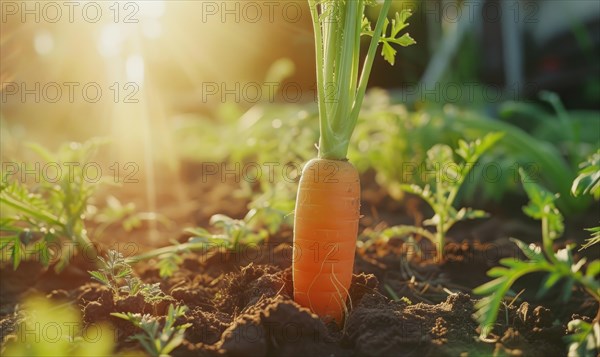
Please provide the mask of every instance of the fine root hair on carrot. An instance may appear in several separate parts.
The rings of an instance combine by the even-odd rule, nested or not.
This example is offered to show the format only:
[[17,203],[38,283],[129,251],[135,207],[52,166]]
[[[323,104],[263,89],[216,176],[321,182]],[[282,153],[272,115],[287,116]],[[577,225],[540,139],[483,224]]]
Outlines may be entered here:
[[[334,267],[332,264],[331,270],[331,274],[330,281],[335,289],[339,299],[335,301],[343,312],[343,331],[346,331],[346,324],[347,320],[346,317],[348,316],[349,312],[352,308],[352,301],[349,292],[339,280],[335,273]],[[349,311],[348,306],[345,301],[347,297],[350,307]],[[334,251],[333,246],[332,248],[326,257]],[[339,285],[345,294],[344,296],[338,287]]]
[[324,266],[327,260],[327,258],[331,252],[331,250],[322,262],[320,266],[319,273],[316,275],[315,275],[310,284],[307,290],[307,295],[309,299],[310,308],[313,312],[314,310],[314,308],[312,303],[312,299],[310,299],[310,293],[315,283],[318,278],[322,273],[324,268]]
[[[307,295],[309,298],[310,309],[314,311],[313,304],[312,306],[312,301],[310,298],[310,292],[316,281],[323,271],[325,263],[329,262],[328,261],[328,258],[335,252],[335,248],[333,245],[331,249],[330,249],[321,263],[319,271],[319,274],[315,275],[315,276],[312,280],[307,291]],[[330,277],[330,280],[338,293],[339,295],[339,291],[336,286],[334,280],[333,282]],[[334,275],[335,276],[334,272],[334,268],[332,264],[332,275]],[[343,285],[339,281],[336,276],[336,280],[338,284]],[[336,299],[336,301],[339,306],[339,303]],[[342,306],[340,306],[340,308],[345,308]],[[341,300],[343,300],[342,297]]]
[[[348,290],[344,286],[339,280],[336,275],[332,265],[332,275],[330,279],[339,297],[338,303],[343,311],[344,321],[344,326],[343,331],[346,331],[346,326],[347,318],[349,311],[353,309],[352,300]],[[346,296],[342,295],[342,294],[338,288],[338,284],[343,290]],[[348,303],[347,305],[345,301],[347,296]],[[351,307],[348,310],[348,304]]]
[[348,311],[346,306],[344,302],[343,301],[343,297],[340,291],[333,280],[333,279],[330,278],[330,280],[335,288],[338,295],[339,299],[335,299],[335,301],[338,305],[341,311],[342,310],[343,312],[342,319],[345,320],[345,316],[347,316]]
[[[346,295],[348,302],[350,306],[350,311],[353,307],[352,306],[352,301],[348,290],[341,282],[337,277],[335,273],[335,271],[333,265],[332,266],[332,272],[330,280],[335,289],[338,294],[339,297],[342,304],[341,308],[345,311],[344,315],[347,315],[348,311],[349,311],[346,303],[345,302],[345,297],[341,294],[339,288],[338,290],[338,286],[341,287],[341,288]],[[333,252],[333,247],[332,250]]]

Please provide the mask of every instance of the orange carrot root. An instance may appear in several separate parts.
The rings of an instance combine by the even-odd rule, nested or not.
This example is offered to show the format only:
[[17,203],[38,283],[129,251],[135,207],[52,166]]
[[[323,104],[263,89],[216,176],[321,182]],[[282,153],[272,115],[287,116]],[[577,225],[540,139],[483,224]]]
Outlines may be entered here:
[[320,159],[313,159],[306,164],[301,175],[295,209],[293,269],[294,299],[297,303],[308,308],[323,318],[334,318],[339,324],[342,320],[353,270],[360,206],[360,185],[358,173],[355,167],[347,161]]

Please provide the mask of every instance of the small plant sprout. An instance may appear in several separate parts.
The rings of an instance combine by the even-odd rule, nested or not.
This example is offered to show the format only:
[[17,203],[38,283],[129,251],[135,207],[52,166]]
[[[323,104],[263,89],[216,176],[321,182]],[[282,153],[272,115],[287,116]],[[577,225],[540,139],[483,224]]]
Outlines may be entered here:
[[213,215],[209,221],[210,225],[216,229],[216,234],[202,227],[186,228],[185,232],[192,235],[186,243],[173,242],[172,245],[152,250],[126,259],[126,263],[133,263],[147,259],[158,258],[159,273],[162,278],[172,276],[182,261],[181,254],[195,251],[206,252],[210,251],[214,253],[222,249],[228,252],[238,252],[241,246],[258,245],[272,234],[276,233],[285,221],[285,212],[268,207],[251,208],[243,219],[235,219],[222,214]]
[[268,238],[269,234],[275,233],[283,222],[280,212],[264,208],[252,208],[243,219],[239,220],[220,214],[213,215],[210,220],[210,225],[216,228],[219,232],[214,234],[202,227],[188,228],[184,231],[193,236],[185,243],[173,242],[172,245],[152,250],[126,259],[126,263],[133,263],[147,259],[158,258],[159,273],[162,278],[172,276],[182,261],[181,254],[196,251],[207,252],[211,249],[214,253],[221,249],[230,252],[238,252],[241,246],[256,245]]
[[502,266],[493,268],[488,271],[488,275],[495,279],[474,289],[475,294],[487,295],[476,304],[476,317],[481,325],[481,336],[486,337],[493,328],[503,299],[517,279],[534,272],[543,272],[547,274],[538,291],[538,298],[544,296],[550,289],[561,281],[564,282],[561,299],[564,303],[569,300],[574,283],[581,286],[600,304],[600,284],[596,278],[600,271],[600,260],[595,260],[589,263],[584,274],[583,268],[587,260],[574,261],[572,253],[574,246],[569,245],[555,253],[553,249],[553,242],[562,235],[564,228],[562,215],[555,206],[555,201],[557,197],[533,182],[524,170],[520,170],[521,179],[530,202],[523,210],[528,216],[541,221],[542,235],[542,246],[530,245],[516,239],[512,239],[528,259],[524,261],[514,258],[505,258],[500,261]]
[[213,243],[222,242],[225,248],[230,249],[237,250],[241,244],[256,244],[261,242],[268,237],[268,231],[264,229],[260,229],[256,230],[252,227],[251,222],[256,212],[251,210],[242,221],[220,214],[213,215],[210,220],[210,225],[221,230],[222,234],[216,235],[206,234],[206,231],[198,230],[188,230],[189,233],[195,233],[195,237],[200,241],[204,241]]
[[[10,249],[13,268],[17,269],[23,258],[37,259],[42,265],[47,266],[56,260],[55,270],[60,271],[67,266],[73,254],[73,245],[88,258],[96,261],[96,251],[89,238],[85,223],[89,199],[95,191],[97,184],[87,180],[82,168],[89,162],[102,141],[92,140],[82,144],[72,143],[62,146],[57,153],[51,153],[40,146],[30,145],[47,163],[70,163],[70,170],[62,170],[59,178],[53,182],[43,181],[34,188],[9,177],[8,172],[3,172],[0,187],[0,204],[3,214],[0,223],[0,250]],[[60,254],[52,246],[61,246]]]
[[[416,185],[402,185],[401,188],[407,192],[418,195],[434,210],[434,216],[423,223],[426,225],[435,226],[436,230],[432,241],[436,246],[439,258],[443,256],[446,235],[450,228],[457,222],[468,219],[481,218],[486,216],[485,212],[468,208],[455,209],[454,204],[460,189],[481,155],[495,144],[503,137],[503,133],[491,133],[482,138],[470,143],[462,140],[458,142],[458,149],[454,152],[463,160],[460,164],[454,161],[452,149],[445,145],[436,145],[427,152],[426,164],[428,169],[441,174],[435,176],[432,183],[426,185],[422,188]],[[430,234],[424,236],[432,238]]]
[[164,319],[164,323],[161,329],[161,323],[159,318],[147,314],[131,313],[111,313],[111,315],[131,322],[135,326],[142,329],[142,333],[131,336],[130,340],[137,340],[147,353],[152,356],[167,356],[183,342],[186,329],[191,326],[191,323],[176,325],[178,319],[184,316],[187,310],[187,306],[175,306],[172,304],[169,306],[167,314]]
[[122,254],[114,250],[110,250],[106,259],[99,257],[102,267],[97,271],[91,271],[89,272],[93,279],[97,280],[111,289],[115,297],[121,297],[123,293],[126,296],[133,296],[141,294],[146,302],[151,303],[163,300],[166,297],[160,288],[159,283],[151,284],[143,283],[139,278],[135,276],[132,268],[126,261]]
[[572,185],[571,192],[574,196],[579,196],[588,194],[593,196],[596,200],[600,200],[600,149],[594,153],[585,161],[580,164],[580,169],[577,176]]
[[[427,171],[423,173],[426,177],[425,182],[430,181],[422,187],[414,184],[410,185],[406,184],[399,186],[404,191],[416,195],[425,201],[434,210],[434,216],[424,222],[424,225],[435,226],[435,233],[421,227],[403,225],[390,227],[377,235],[385,237],[413,234],[420,235],[430,240],[436,247],[438,257],[443,258],[443,252],[447,233],[455,223],[469,219],[481,218],[487,215],[484,211],[467,208],[456,209],[454,205],[460,189],[480,157],[503,137],[503,133],[491,133],[479,140],[468,143],[462,140],[458,142],[458,148],[454,152],[449,146],[438,144],[427,151],[427,157],[425,163]],[[461,162],[455,162],[454,154],[461,158]],[[435,173],[435,175],[427,175],[427,173]]]
[[[587,194],[593,196],[596,201],[600,200],[600,149],[593,154],[584,162],[580,166],[580,171],[572,186],[571,193],[575,196],[579,196]],[[600,226],[598,226],[586,229],[591,232],[591,236],[579,250],[586,249],[596,244],[600,243]]]

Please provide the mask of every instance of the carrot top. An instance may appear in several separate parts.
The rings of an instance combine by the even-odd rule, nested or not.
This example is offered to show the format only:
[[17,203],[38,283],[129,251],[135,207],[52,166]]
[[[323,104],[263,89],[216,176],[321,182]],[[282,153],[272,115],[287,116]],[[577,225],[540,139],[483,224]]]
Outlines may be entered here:
[[[376,0],[308,0],[313,21],[316,46],[317,74],[317,86],[320,127],[319,158],[342,160],[346,158],[350,138],[355,127],[378,45],[383,44],[382,55],[390,64],[394,64],[396,51],[391,45],[408,46],[417,43],[406,33],[398,37],[399,32],[407,26],[406,20],[411,14],[410,9],[403,10],[392,19],[390,35],[386,35],[390,23],[387,16],[392,0],[384,0],[383,5],[374,30],[364,13],[367,6],[375,6]],[[360,51],[360,40],[363,35],[372,36],[369,48],[360,73],[359,74]]]

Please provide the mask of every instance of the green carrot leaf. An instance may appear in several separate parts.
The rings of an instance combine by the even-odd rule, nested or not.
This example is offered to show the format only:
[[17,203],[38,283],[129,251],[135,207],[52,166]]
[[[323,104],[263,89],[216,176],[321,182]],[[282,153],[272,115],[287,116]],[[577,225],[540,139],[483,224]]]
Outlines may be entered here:
[[544,260],[544,257],[542,253],[540,248],[535,246],[536,245],[529,245],[525,243],[520,240],[513,238],[509,239],[516,244],[524,254],[526,257],[532,261],[540,261]]
[[527,215],[535,219],[543,220],[547,220],[548,224],[548,238],[553,240],[559,238],[564,231],[563,217],[554,203],[558,196],[551,193],[540,186],[532,180],[525,170],[519,169],[522,180],[523,186],[530,200],[527,206],[522,209]]
[[[408,33],[403,34],[402,36],[398,37],[399,32],[409,25],[406,21],[412,14],[410,10],[406,9],[396,14],[393,20],[392,18],[390,35],[387,37],[387,30],[390,24],[389,20],[386,18],[383,26],[381,38],[379,40],[382,45],[382,55],[386,61],[393,65],[395,64],[395,58],[397,51],[393,48],[391,44],[395,44],[406,47],[417,43]],[[365,26],[364,20],[362,33],[369,35],[373,33],[370,26]]]
[[581,163],[577,178],[573,182],[571,192],[574,196],[579,196],[587,194],[592,195],[596,200],[600,199],[600,149],[587,158],[585,162]]
[[587,268],[586,273],[586,277],[593,279],[598,275],[600,274],[600,260],[595,260],[591,262],[590,262]]
[[383,42],[382,51],[382,55],[387,62],[388,62],[393,66],[395,63],[395,56],[397,52],[389,43],[390,42]]

